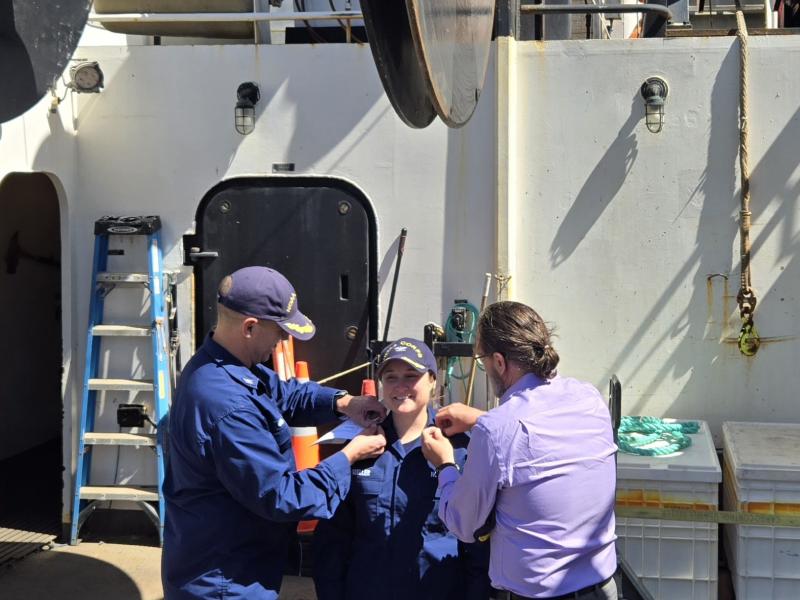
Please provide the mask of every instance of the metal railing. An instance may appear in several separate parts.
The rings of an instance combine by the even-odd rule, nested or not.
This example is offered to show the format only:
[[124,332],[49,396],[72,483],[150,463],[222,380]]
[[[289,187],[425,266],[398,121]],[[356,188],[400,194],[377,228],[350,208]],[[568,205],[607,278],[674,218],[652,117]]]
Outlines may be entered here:
[[[350,43],[352,39],[352,21],[363,19],[363,14],[359,11],[346,11],[282,12],[267,12],[259,11],[222,13],[218,12],[192,13],[114,13],[100,14],[91,12],[87,21],[100,24],[109,23],[252,23],[255,28],[256,23],[282,21],[337,21],[342,22],[345,30],[346,41]],[[254,38],[258,41],[257,31]]]

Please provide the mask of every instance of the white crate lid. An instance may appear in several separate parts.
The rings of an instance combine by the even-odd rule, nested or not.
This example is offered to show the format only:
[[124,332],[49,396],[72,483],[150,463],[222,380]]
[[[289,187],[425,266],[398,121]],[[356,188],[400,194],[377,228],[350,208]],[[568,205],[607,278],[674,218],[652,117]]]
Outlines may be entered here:
[[800,424],[776,423],[724,422],[722,428],[725,453],[737,480],[760,480],[800,482]]
[[710,431],[705,421],[699,421],[700,429],[697,434],[689,434],[693,444],[685,450],[665,456],[639,456],[619,452],[617,456],[617,476],[619,480],[651,480],[719,483],[721,479],[721,471]]

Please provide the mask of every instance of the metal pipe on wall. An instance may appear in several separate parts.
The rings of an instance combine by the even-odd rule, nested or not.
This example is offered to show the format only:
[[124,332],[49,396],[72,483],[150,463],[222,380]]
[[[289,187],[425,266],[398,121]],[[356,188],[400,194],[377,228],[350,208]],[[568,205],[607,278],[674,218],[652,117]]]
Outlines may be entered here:
[[667,23],[671,20],[673,15],[668,7],[660,4],[616,4],[594,5],[537,5],[525,4],[520,7],[521,13],[538,14],[591,14],[614,13],[641,13],[653,15],[656,17],[652,25],[644,30],[644,37],[664,37]]
[[498,290],[497,299],[502,300],[511,297],[510,285],[515,268],[514,249],[516,243],[515,228],[517,209],[517,172],[516,159],[517,153],[513,151],[517,146],[517,114],[518,110],[517,83],[516,41],[513,36],[497,37],[496,64],[496,101],[495,170],[496,174],[495,199],[495,273],[510,283]]
[[318,12],[261,12],[239,13],[112,13],[106,14],[90,13],[88,20],[93,22],[104,23],[135,23],[212,22],[249,22],[307,20],[359,20],[364,17],[360,11],[323,11]]

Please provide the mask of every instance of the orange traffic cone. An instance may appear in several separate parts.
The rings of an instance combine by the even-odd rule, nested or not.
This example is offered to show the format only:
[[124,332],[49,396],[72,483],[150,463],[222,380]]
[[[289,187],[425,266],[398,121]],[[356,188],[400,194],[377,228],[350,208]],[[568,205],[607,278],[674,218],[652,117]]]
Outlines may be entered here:
[[295,376],[298,381],[304,383],[310,380],[308,365],[308,363],[304,361],[297,361],[295,364]]
[[374,379],[363,379],[362,382],[361,391],[361,395],[367,395],[376,396],[376,387]]
[[[288,339],[280,341],[283,346],[283,357],[285,365],[287,379],[296,377],[295,369],[293,336],[288,338]],[[306,368],[306,380],[308,379],[307,370]]]
[[285,365],[286,365],[284,354],[284,348],[283,344],[279,342],[274,349],[272,355],[273,369],[278,376],[282,381],[286,381],[288,379]]
[[290,337],[288,340],[283,340],[278,343],[275,348],[272,355],[273,365],[273,369],[278,375],[281,380],[285,381],[295,376],[293,338]]
[[[317,427],[292,427],[292,444],[297,470],[307,469],[318,465],[320,461],[319,447],[316,443],[318,439]],[[299,360],[295,366],[296,379],[300,382],[305,382],[309,381],[308,363]],[[318,520],[299,521],[297,529],[298,533],[313,533]]]

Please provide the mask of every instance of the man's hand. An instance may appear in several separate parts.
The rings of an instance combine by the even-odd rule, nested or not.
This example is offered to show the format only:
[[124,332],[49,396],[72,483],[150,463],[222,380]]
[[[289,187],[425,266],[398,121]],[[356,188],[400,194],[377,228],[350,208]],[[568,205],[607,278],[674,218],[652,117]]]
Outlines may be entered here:
[[387,413],[386,409],[378,400],[375,396],[355,396],[345,395],[337,400],[336,410],[360,425],[365,427],[382,422],[385,418]]
[[438,468],[442,464],[455,462],[453,446],[438,427],[431,426],[423,430],[421,447],[424,457],[433,465]]
[[386,438],[383,429],[376,425],[372,425],[364,430],[347,444],[342,450],[351,464],[364,459],[377,457],[383,453],[386,445]]
[[480,416],[486,413],[474,407],[470,407],[462,403],[454,403],[441,408],[437,413],[435,417],[435,425],[440,428],[445,435],[450,436],[470,430],[475,424]]

